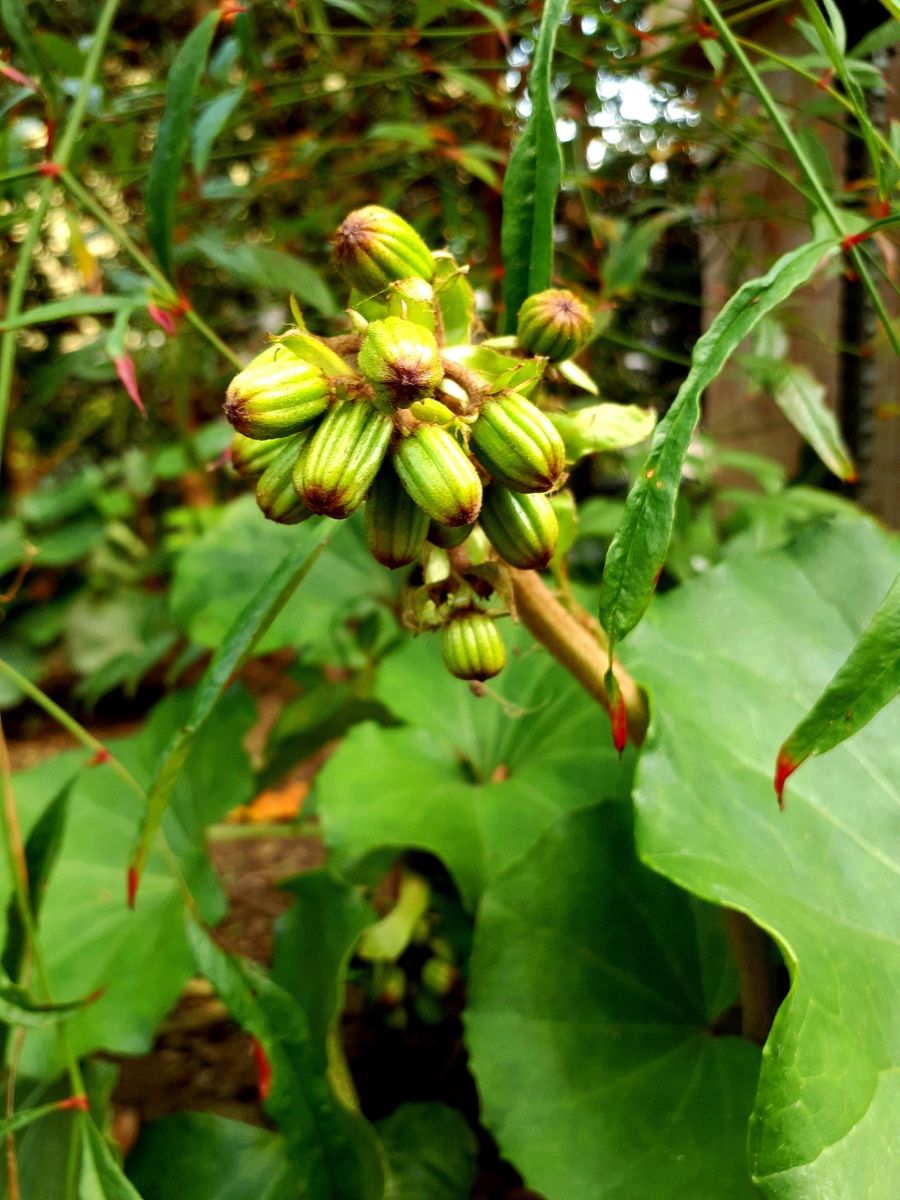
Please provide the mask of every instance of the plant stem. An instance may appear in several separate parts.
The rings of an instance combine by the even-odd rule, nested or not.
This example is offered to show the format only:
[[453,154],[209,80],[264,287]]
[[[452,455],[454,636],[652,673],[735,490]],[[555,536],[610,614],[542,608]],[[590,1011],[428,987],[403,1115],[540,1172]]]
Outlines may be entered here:
[[[723,43],[740,65],[754,92],[772,120],[809,185],[821,210],[838,236],[843,238],[846,233],[840,213],[772,94],[763,82],[713,0],[700,0],[701,5],[720,34]],[[895,352],[900,356],[900,339],[894,328],[880,293],[870,275],[857,245],[850,245],[848,251],[857,272],[864,283]]]
[[778,1006],[771,953],[770,937],[743,912],[724,907],[723,914],[726,931],[738,969],[741,1010],[741,1030],[744,1037],[761,1045],[766,1041]]
[[[608,663],[609,643],[603,630],[586,615],[590,629],[563,606],[535,571],[510,570],[518,616],[529,631],[600,705],[608,710],[609,704],[604,678]],[[637,683],[616,661],[613,667],[627,711],[629,738],[639,746],[646,735],[648,716],[646,700]]]
[[4,675],[86,748],[94,753],[103,762],[107,763],[131,790],[143,800],[146,800],[146,791],[125,766],[114,757],[105,745],[91,734],[72,717],[26,677],[4,660],[0,659],[0,674]]
[[[177,291],[166,277],[130,236],[79,182],[67,169],[60,173],[60,180],[74,200],[102,225],[122,250],[136,262],[159,289],[174,303],[180,302]],[[188,308],[185,315],[194,328],[234,366],[239,369],[243,366],[237,355],[226,345],[193,308]]]

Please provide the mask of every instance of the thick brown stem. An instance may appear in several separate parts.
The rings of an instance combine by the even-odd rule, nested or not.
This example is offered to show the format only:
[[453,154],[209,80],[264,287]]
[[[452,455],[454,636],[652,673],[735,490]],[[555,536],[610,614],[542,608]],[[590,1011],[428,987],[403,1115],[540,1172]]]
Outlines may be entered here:
[[741,1030],[744,1037],[761,1045],[766,1041],[778,1006],[769,936],[745,914],[736,910],[725,908],[723,914],[727,934],[738,969],[741,1010]]
[[[592,632],[563,606],[536,572],[510,569],[518,617],[532,634],[582,686],[599,703],[608,710],[609,704],[604,678],[608,663],[608,643],[599,624]],[[637,745],[641,744],[646,734],[648,718],[646,700],[638,685],[617,661],[613,668],[626,707],[629,739]]]

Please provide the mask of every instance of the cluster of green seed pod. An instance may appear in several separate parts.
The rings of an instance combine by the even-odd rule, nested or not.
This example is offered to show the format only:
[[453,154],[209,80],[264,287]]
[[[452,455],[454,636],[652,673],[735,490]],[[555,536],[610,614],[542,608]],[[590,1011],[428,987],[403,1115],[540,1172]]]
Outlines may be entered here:
[[[506,359],[461,337],[446,338],[446,323],[457,316],[465,272],[445,253],[433,253],[410,225],[391,210],[369,205],[348,215],[334,237],[334,263],[352,289],[348,312],[354,332],[333,338],[316,338],[301,325],[276,339],[230,382],[224,410],[235,431],[231,459],[238,474],[255,483],[258,503],[267,519],[293,525],[315,514],[343,520],[365,505],[365,541],[376,560],[392,570],[410,564],[435,548],[452,553],[479,529],[500,561],[519,570],[543,569],[554,556],[559,530],[549,495],[565,481],[566,451],[557,427],[529,396],[547,365],[572,355],[591,331],[590,313],[573,294],[550,289],[527,300],[519,315],[518,358]],[[484,680],[501,670],[506,654],[492,617],[463,597],[442,626],[444,661],[455,676]],[[484,370],[480,355],[493,354],[505,369]],[[446,299],[456,287],[455,309]]]

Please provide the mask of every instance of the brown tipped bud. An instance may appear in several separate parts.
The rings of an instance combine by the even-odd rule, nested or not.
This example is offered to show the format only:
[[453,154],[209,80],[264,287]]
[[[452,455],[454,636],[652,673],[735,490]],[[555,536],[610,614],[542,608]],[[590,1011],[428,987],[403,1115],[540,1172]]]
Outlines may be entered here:
[[565,469],[565,447],[560,435],[547,416],[528,400],[516,392],[504,392],[486,401],[472,429],[471,442],[473,454],[494,479],[506,487],[519,492],[546,492],[558,485]]
[[414,501],[434,522],[453,527],[469,524],[475,521],[481,506],[482,486],[477,471],[465,452],[449,431],[434,424],[422,424],[399,442],[394,453],[394,465],[404,487]]
[[257,504],[268,519],[281,524],[297,524],[314,515],[297,494],[293,480],[293,472],[298,459],[312,436],[308,430],[283,441],[278,454],[259,478],[256,489]]
[[414,502],[402,485],[391,463],[386,461],[382,466],[368,496],[365,509],[365,535],[367,544],[374,558],[384,566],[393,569],[407,565],[417,557],[423,545],[428,527],[428,517]]
[[238,432],[254,439],[278,438],[298,432],[322,414],[329,405],[329,381],[321,370],[299,358],[283,346],[269,348],[258,356],[233,379],[226,393],[225,416]]
[[373,407],[370,402],[346,400],[332,408],[316,429],[294,470],[294,483],[302,499],[313,512],[339,519],[347,517],[361,505],[380,468],[388,447],[393,427],[391,419]]
[[503,669],[506,659],[504,643],[493,619],[484,612],[474,609],[468,609],[456,613],[442,629],[442,653],[444,664],[450,673],[461,679],[483,681],[495,676]]
[[593,329],[593,320],[587,307],[570,291],[559,289],[547,289],[531,296],[523,302],[518,314],[517,333],[519,344],[527,353],[544,356],[555,362],[570,358],[586,343]]
[[524,570],[540,570],[547,566],[554,554],[559,534],[558,521],[551,502],[546,495],[516,493],[494,483],[485,490],[479,522],[484,533],[500,557],[511,566]]
[[276,438],[261,441],[236,433],[232,440],[230,450],[230,461],[236,472],[243,478],[249,480],[257,480],[275,459],[285,444],[292,440],[292,437]]
[[389,317],[369,323],[358,356],[358,365],[361,372],[373,386],[377,396],[395,407],[407,407],[430,396],[443,377],[439,350],[434,335],[422,326],[398,317]]
[[443,549],[451,549],[459,546],[468,538],[474,527],[471,523],[455,527],[451,527],[432,521],[429,526],[427,540],[433,545]]
[[435,272],[435,263],[430,250],[415,230],[399,215],[383,207],[372,205],[354,211],[345,218],[336,233],[333,244],[335,265],[350,285],[367,297],[382,291],[393,282],[411,277],[417,277],[430,282]]

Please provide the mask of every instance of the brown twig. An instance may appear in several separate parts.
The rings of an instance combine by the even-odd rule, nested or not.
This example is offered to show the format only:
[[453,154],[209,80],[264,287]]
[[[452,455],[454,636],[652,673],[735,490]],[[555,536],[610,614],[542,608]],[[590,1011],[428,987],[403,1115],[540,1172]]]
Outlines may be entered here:
[[760,1045],[765,1044],[778,1006],[769,936],[744,913],[730,908],[723,908],[723,916],[727,935],[738,969],[741,1012],[741,1031],[744,1037]]

